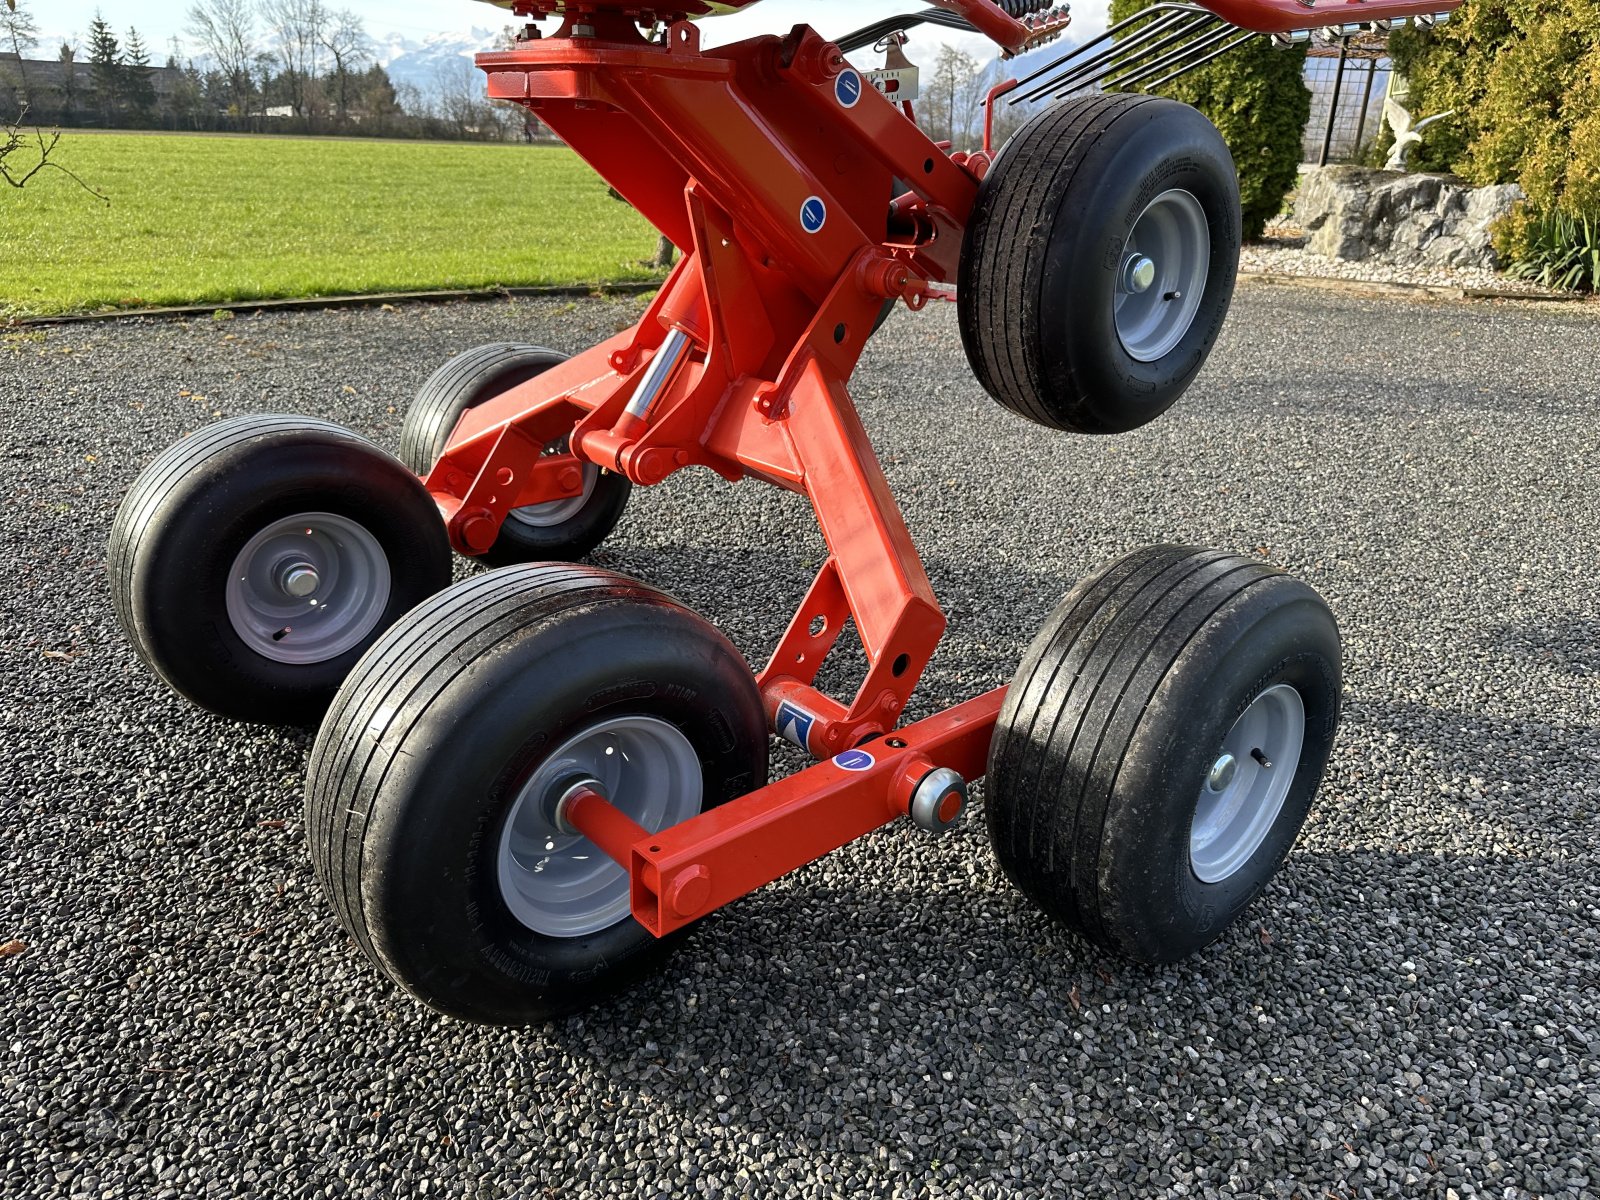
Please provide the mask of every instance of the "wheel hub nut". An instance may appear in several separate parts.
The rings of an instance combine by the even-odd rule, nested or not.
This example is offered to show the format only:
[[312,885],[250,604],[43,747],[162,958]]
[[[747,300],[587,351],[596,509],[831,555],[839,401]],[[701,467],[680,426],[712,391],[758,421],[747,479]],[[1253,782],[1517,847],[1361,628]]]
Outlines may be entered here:
[[1237,761],[1234,755],[1225,752],[1214,763],[1207,777],[1207,788],[1214,793],[1219,793],[1225,790],[1234,778],[1237,770]]
[[966,781],[959,774],[948,768],[937,768],[926,775],[915,789],[909,805],[909,814],[913,822],[924,831],[935,834],[941,834],[954,824],[964,810],[968,797]]
[[280,585],[285,593],[297,599],[302,599],[310,596],[320,587],[320,577],[315,567],[307,563],[297,561],[284,568],[280,577]]
[[1128,255],[1124,263],[1122,283],[1124,291],[1130,294],[1142,294],[1151,288],[1156,278],[1156,265],[1153,260],[1143,255],[1135,253]]

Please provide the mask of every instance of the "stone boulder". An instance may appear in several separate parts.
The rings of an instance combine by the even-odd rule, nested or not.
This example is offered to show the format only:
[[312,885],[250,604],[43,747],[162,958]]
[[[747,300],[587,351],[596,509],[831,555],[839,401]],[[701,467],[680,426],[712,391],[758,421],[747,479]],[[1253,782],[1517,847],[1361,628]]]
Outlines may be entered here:
[[1499,265],[1491,240],[1491,227],[1524,196],[1517,184],[1474,188],[1454,176],[1338,166],[1311,169],[1302,174],[1294,212],[1295,222],[1310,235],[1307,250],[1343,261],[1374,261],[1401,265],[1495,268]]

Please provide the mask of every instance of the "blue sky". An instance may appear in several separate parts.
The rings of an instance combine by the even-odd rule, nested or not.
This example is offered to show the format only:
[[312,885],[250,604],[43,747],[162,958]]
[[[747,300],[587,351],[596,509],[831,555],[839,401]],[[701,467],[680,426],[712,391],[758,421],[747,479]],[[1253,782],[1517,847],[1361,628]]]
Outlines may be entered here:
[[[182,38],[189,0],[149,0],[137,5],[119,5],[103,0],[22,0],[51,39],[69,35],[76,44],[98,9],[119,32],[134,24],[160,62],[173,35]],[[748,12],[708,22],[707,30],[718,42],[758,32],[779,31],[805,19],[826,34],[840,34],[885,15],[926,7],[924,0],[767,0]],[[331,0],[332,7],[348,7],[365,16],[370,33],[380,36],[393,33],[416,39],[443,32],[467,32],[474,28],[496,28],[511,21],[511,14],[475,0]],[[1075,5],[1079,38],[1103,28],[1106,0],[1087,0]],[[921,44],[950,40],[976,51],[986,44],[980,39],[925,31],[917,40]],[[54,50],[54,41],[40,52]]]

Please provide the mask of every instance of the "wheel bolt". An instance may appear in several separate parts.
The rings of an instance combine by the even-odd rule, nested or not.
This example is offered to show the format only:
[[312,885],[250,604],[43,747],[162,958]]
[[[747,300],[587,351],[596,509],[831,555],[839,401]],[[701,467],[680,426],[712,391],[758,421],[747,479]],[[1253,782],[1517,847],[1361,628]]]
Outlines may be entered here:
[[1234,778],[1237,768],[1237,760],[1232,754],[1224,753],[1214,763],[1208,775],[1206,787],[1215,794],[1225,790]]
[[287,595],[298,599],[302,599],[313,595],[320,585],[320,577],[316,569],[310,563],[296,562],[285,567],[280,576],[280,586]]

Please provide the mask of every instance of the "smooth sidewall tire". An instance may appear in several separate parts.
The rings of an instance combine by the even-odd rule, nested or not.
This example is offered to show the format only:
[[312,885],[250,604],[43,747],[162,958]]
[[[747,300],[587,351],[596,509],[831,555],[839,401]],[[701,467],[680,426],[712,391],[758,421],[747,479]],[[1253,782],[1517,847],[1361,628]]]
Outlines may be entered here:
[[[442,364],[422,386],[404,416],[400,458],[418,477],[426,477],[448,445],[451,436],[464,412],[541,374],[568,357],[556,351],[531,345],[492,343],[469,350]],[[631,493],[631,483],[625,476],[585,463],[585,491],[580,505],[561,501],[509,513],[493,546],[479,557],[492,567],[539,561],[575,561],[590,553],[611,533],[620,520]]]
[[[1007,409],[1050,428],[1093,434],[1120,434],[1149,422],[1172,406],[1197,375],[1222,329],[1235,286],[1241,231],[1237,176],[1230,154],[1215,127],[1197,110],[1169,100],[1139,95],[1100,94],[1070,97],[1037,114],[1007,144],[984,181],[963,244],[958,301],[960,329],[968,358],[983,387]],[[1124,347],[1117,324],[1118,283],[1128,239],[1153,202],[1166,193],[1187,193],[1204,212],[1209,243],[1203,295],[1178,342],[1152,361],[1139,361]]]
[[[1325,602],[1310,587],[1253,559],[1221,552],[1163,546],[1137,551],[1080,584],[1053,614],[1024,658],[1000,716],[990,754],[987,817],[991,841],[1005,873],[1042,909],[1098,947],[1147,964],[1180,960],[1219,937],[1272,878],[1295,841],[1322,777],[1338,723],[1341,677],[1339,632]],[[1253,853],[1225,878],[1209,884],[1195,875],[1190,837],[1202,788],[1235,722],[1256,699],[1280,684],[1295,689],[1306,717],[1297,762],[1272,764],[1294,772],[1280,808]]]
[[[365,439],[330,423],[294,416],[245,416],[218,421],[165,451],[140,474],[120,505],[107,550],[111,590],[119,623],[144,662],[173,689],[213,713],[245,721],[298,725],[316,724],[348,671],[389,625],[450,581],[450,551],[440,514],[420,482],[396,460]],[[344,640],[346,647],[317,661],[282,661],[252,648],[252,635],[229,610],[229,587],[242,552],[261,531],[303,514],[325,514],[337,537],[350,530],[380,560],[387,587]],[[304,628],[313,627],[310,608]]]
[[767,726],[751,670],[725,637],[698,616],[644,584],[592,568],[542,564],[493,571],[457,585],[424,605],[381,640],[347,681],[318,734],[309,769],[306,827],[317,873],[344,925],[369,959],[413,995],[445,1014],[482,1023],[523,1025],[589,1007],[662,965],[681,935],[656,940],[628,914],[606,929],[572,938],[539,934],[513,916],[497,874],[497,850],[516,796],[552,750],[591,724],[626,715],[659,719],[681,732],[698,754],[705,809],[765,785],[767,765]]

